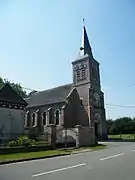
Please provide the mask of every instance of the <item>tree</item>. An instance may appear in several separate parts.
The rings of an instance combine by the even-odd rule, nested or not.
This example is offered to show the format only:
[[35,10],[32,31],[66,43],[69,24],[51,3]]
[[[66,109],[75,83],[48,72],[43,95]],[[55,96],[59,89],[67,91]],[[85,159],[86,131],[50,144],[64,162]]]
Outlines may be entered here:
[[27,95],[26,91],[23,90],[22,86],[18,83],[14,84],[16,83],[10,83],[11,86],[21,97],[26,98]]
[[112,119],[108,119],[110,120],[107,120],[107,128],[108,134],[112,134],[112,130],[113,124],[114,123]]
[[129,117],[121,117],[123,118],[116,119],[115,122],[114,122],[117,133],[121,133],[125,134],[132,133],[132,125],[133,127],[132,119]]
[[21,85],[22,84],[16,83],[11,83],[9,80],[5,79],[3,80],[1,76],[0,78],[0,89],[5,83],[9,83],[14,90],[23,98],[25,98],[27,95],[26,91],[24,91]]
[[4,82],[2,78],[0,76],[0,89],[4,84]]
[[135,133],[135,118],[131,119],[133,118],[127,117],[122,117],[120,118],[119,118],[113,121],[112,120],[108,120],[107,123],[107,129],[109,134],[121,134],[119,133],[126,134],[130,134]]

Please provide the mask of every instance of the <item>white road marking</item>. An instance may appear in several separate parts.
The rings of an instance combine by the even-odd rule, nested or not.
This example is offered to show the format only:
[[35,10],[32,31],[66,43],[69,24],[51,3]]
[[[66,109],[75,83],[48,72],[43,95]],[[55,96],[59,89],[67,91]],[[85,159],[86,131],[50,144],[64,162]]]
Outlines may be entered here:
[[99,159],[102,160],[106,160],[116,157],[123,155],[125,154],[123,153],[119,154],[118,154],[110,156],[103,158]]
[[81,163],[83,164],[79,164],[67,167],[59,169],[52,170],[47,172],[46,172],[41,173],[37,174],[31,176],[34,177],[50,174],[56,172],[63,171],[69,169],[75,168],[79,167],[84,166],[87,164],[85,163]]
[[132,152],[135,152],[135,150],[132,150]]

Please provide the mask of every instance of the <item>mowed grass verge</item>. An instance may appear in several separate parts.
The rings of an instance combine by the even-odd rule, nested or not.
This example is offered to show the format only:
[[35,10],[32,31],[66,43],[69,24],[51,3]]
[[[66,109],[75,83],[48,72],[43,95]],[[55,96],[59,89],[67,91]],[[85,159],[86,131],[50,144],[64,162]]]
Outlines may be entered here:
[[114,135],[109,135],[108,137],[113,139],[117,139],[130,140],[135,140],[135,134],[118,134]]
[[16,160],[18,160],[25,159],[23,160],[28,159],[37,158],[48,157],[58,155],[68,155],[69,153],[68,151],[56,150],[46,150],[46,151],[30,152],[18,153],[8,154],[4,154],[0,155],[0,162],[3,161]]
[[99,150],[105,148],[105,145],[103,145],[99,144],[99,145],[87,147],[75,148],[71,148],[64,150],[65,149],[53,150],[49,150],[34,152],[19,153],[7,154],[1,154],[0,157],[0,162],[10,161],[23,160],[32,159],[41,158],[45,158],[54,156],[69,155],[72,153],[75,153],[86,150],[94,151],[95,150]]

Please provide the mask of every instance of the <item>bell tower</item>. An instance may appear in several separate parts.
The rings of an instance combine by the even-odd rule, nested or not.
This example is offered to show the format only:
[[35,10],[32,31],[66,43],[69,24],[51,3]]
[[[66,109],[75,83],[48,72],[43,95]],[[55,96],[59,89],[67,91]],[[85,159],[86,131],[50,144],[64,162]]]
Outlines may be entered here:
[[102,139],[106,139],[107,137],[106,121],[104,103],[104,95],[102,91],[101,90],[100,79],[99,62],[95,60],[92,53],[92,49],[90,45],[86,29],[84,25],[83,24],[82,36],[80,49],[79,54],[76,60],[72,62],[73,70],[73,84],[76,88],[82,101],[87,113],[88,113],[89,121],[89,126],[94,127],[95,129],[95,134],[98,138]]

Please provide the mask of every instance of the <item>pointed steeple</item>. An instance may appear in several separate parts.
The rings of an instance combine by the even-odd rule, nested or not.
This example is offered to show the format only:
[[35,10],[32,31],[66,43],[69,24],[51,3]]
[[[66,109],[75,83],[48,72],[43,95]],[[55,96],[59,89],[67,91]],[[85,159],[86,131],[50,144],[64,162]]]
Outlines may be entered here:
[[86,54],[93,58],[92,51],[89,41],[88,37],[84,23],[84,18],[83,21],[83,26],[82,37],[81,41],[80,52],[79,51],[80,56],[85,56]]

